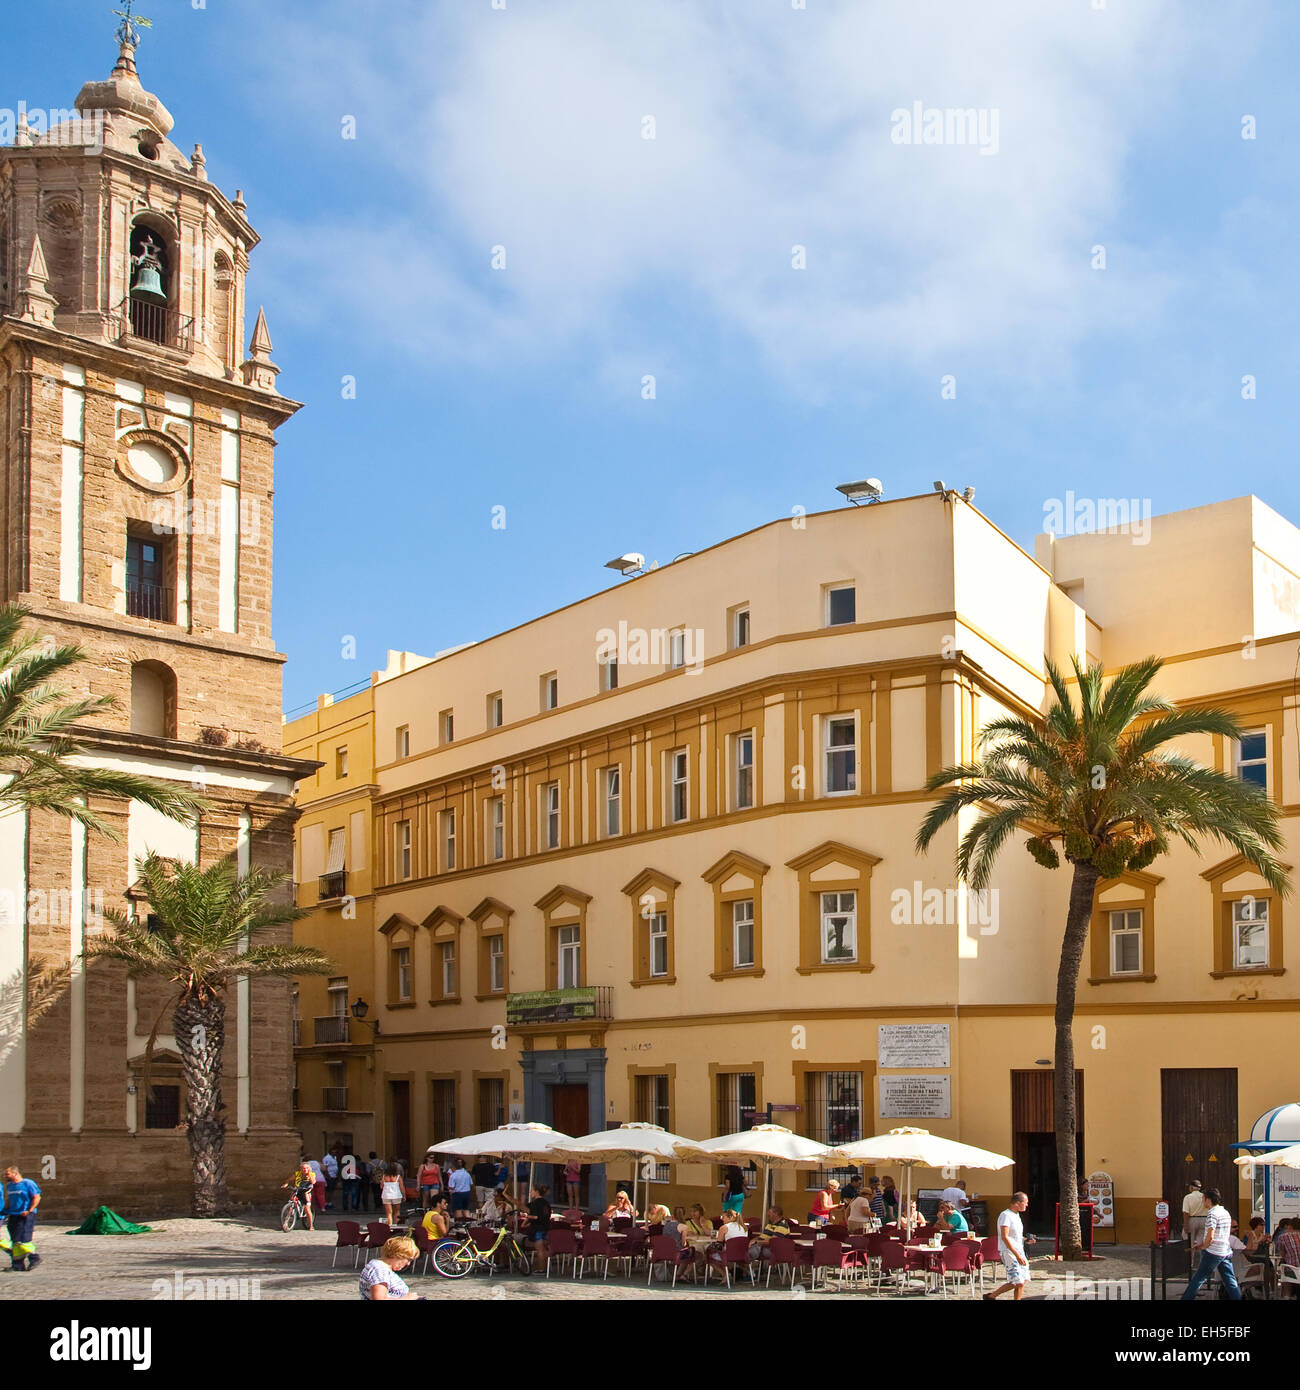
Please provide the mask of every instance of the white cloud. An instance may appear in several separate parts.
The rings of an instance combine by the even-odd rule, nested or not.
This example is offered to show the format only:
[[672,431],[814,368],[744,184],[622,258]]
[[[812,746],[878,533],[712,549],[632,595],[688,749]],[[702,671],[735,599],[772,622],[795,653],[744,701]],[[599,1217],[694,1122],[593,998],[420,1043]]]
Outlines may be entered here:
[[[510,0],[504,12],[480,3],[424,19],[406,9],[337,43],[319,23],[294,38],[307,84],[327,65],[361,108],[359,152],[381,164],[392,202],[342,208],[325,226],[266,228],[259,259],[280,281],[276,294],[305,317],[321,284],[368,328],[423,356],[493,362],[552,362],[568,351],[600,373],[681,358],[691,332],[748,340],[783,380],[812,395],[841,374],[893,364],[937,374],[974,357],[984,370],[1037,371],[1056,365],[1121,304],[1133,317],[1157,313],[1174,274],[1139,275],[1113,254],[1103,295],[1087,265],[1092,244],[1113,241],[1133,132],[1169,99],[1196,38],[1165,0],[1126,0],[1096,11],[1083,3],[842,3],[709,5]],[[996,108],[999,153],[983,157],[976,148],[892,144],[889,113],[919,100],[928,107]],[[490,247],[506,246],[508,270],[489,270]],[[808,269],[790,269],[794,244],[807,247]],[[656,139],[642,139],[643,117],[654,117]],[[383,248],[379,259],[356,255],[366,245]]]

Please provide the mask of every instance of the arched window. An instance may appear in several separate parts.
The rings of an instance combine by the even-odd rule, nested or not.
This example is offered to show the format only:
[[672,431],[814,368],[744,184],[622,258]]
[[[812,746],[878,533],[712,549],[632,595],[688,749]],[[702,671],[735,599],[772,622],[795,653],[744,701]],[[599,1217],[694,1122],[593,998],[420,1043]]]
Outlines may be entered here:
[[176,681],[174,673],[165,664],[153,661],[143,661],[132,664],[131,672],[130,732],[156,737],[176,738]]
[[235,317],[233,300],[235,281],[233,264],[223,251],[217,251],[213,265],[212,304],[212,348],[222,365],[229,370],[233,365],[231,360],[232,326]]

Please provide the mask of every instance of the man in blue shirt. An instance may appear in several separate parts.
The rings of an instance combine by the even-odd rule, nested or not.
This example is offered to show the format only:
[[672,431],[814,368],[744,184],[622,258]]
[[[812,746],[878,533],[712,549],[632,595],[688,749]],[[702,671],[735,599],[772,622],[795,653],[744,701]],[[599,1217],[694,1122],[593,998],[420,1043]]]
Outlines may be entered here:
[[24,1179],[16,1166],[11,1165],[4,1170],[4,1214],[8,1232],[0,1231],[0,1250],[11,1254],[13,1270],[26,1271],[34,1268],[41,1259],[34,1249],[34,1229],[37,1208],[41,1199],[40,1189],[33,1181]]

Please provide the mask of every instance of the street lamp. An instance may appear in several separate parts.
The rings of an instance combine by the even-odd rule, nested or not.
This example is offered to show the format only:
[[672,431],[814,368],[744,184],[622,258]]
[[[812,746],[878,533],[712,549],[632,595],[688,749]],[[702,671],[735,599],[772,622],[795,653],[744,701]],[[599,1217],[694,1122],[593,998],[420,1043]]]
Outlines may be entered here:
[[[367,1022],[366,1017],[369,1010],[369,1005],[359,994],[350,1007],[351,1015],[359,1022]],[[380,1034],[380,1026],[377,1020],[366,1024],[372,1028],[375,1037]]]

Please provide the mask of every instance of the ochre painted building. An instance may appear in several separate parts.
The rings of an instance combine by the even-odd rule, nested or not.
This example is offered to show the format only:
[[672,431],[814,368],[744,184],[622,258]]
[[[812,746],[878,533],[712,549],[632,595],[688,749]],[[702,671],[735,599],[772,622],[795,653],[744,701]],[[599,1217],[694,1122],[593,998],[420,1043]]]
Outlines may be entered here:
[[[44,814],[0,817],[0,989],[4,990],[0,1061],[0,1150],[44,1186],[43,1212],[69,1217],[104,1202],[127,1214],[187,1206],[192,1172],[183,1126],[184,1082],[164,1011],[150,1096],[140,1074],[148,1036],[170,996],[162,981],[128,981],[121,965],[77,963],[102,905],[147,914],[149,905],[128,893],[146,850],[206,864],[222,856],[286,873],[291,865],[294,782],[311,768],[279,754],[281,665],[270,634],[274,433],[299,407],[277,393],[265,320],[259,314],[246,357],[244,279],[257,239],[240,196],[229,198],[207,180],[200,146],[188,158],[169,138],[173,117],[140,83],[129,41],[107,81],[87,82],[76,99],[76,118],[36,135],[20,125],[14,144],[0,153],[0,507],[5,546],[2,599],[27,604],[37,629],[88,652],[66,683],[71,694],[114,695],[118,708],[81,732],[90,760],[182,782],[205,793],[212,805],[196,826],[173,823],[137,803],[102,807],[121,832],[116,843]],[[245,982],[230,994],[224,1080],[230,1184],[236,1200],[266,1199],[268,1180],[295,1160],[300,1142],[292,1127],[290,986],[284,982]],[[44,973],[72,963],[71,983],[43,1010]]]
[[[1167,659],[1158,687],[1177,700],[1226,706],[1251,731],[1240,747],[1188,746],[1188,754],[1258,782],[1283,812],[1288,862],[1300,862],[1295,673],[1300,616],[1300,531],[1253,497],[1151,519],[1148,531],[1042,537],[1034,559],[963,498],[950,491],[775,522],[373,686],[373,982],[382,1042],[374,1099],[379,1144],[417,1154],[427,1142],[525,1117],[577,1133],[642,1118],[695,1138],[739,1128],[770,1103],[791,1127],[831,1142],[911,1123],[1016,1157],[1015,1170],[966,1176],[993,1200],[1027,1186],[1035,1223],[1050,1226],[1052,1000],[1069,875],[1041,870],[1018,843],[1003,851],[992,895],[977,901],[953,890],[954,833],[923,859],[912,848],[930,773],[972,753],[980,727],[1009,710],[1032,715],[1046,706],[1044,655],[1119,664],[1154,651]],[[1077,1018],[1082,1170],[1112,1176],[1122,1239],[1146,1240],[1158,1196],[1179,1197],[1191,1175],[1239,1193],[1228,1146],[1297,1089],[1294,912],[1229,852],[1209,844],[1202,860],[1181,847],[1149,870],[1100,887]],[[706,1165],[674,1164],[657,1173],[662,1199],[711,1198],[718,1175]],[[783,1174],[778,1191],[788,1210],[803,1210],[812,1176]],[[606,1176],[591,1169],[585,1197],[600,1201]]]

